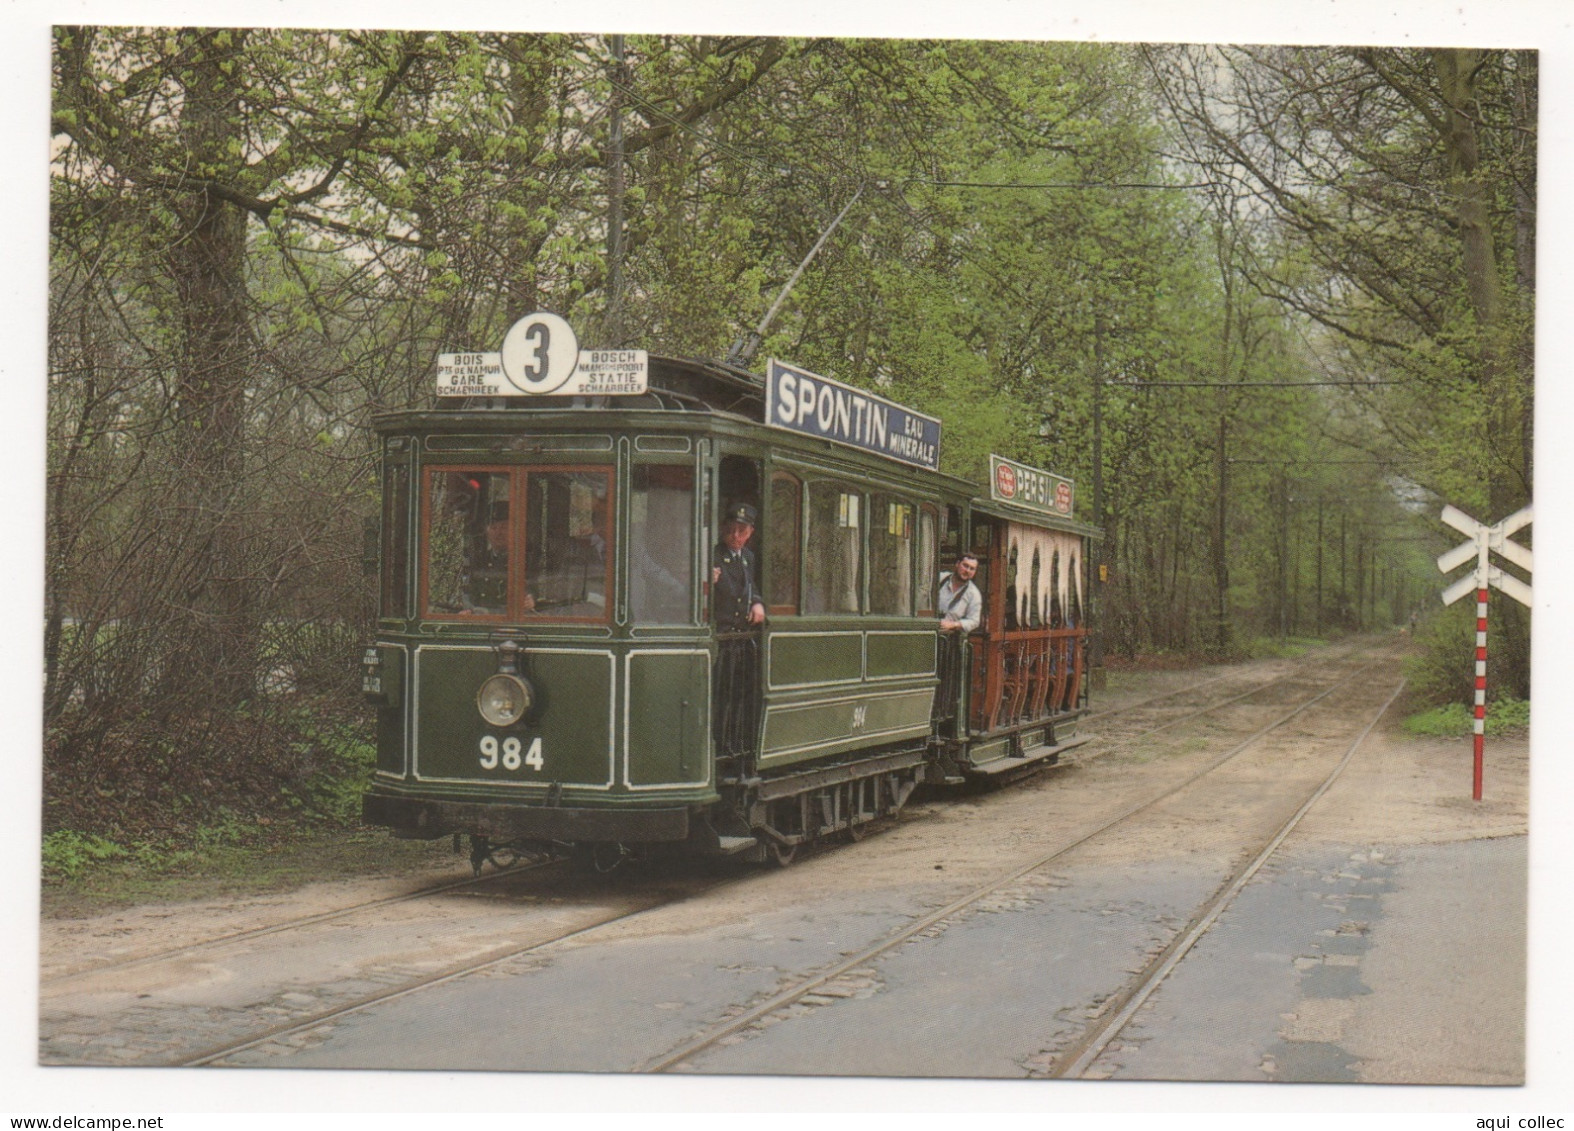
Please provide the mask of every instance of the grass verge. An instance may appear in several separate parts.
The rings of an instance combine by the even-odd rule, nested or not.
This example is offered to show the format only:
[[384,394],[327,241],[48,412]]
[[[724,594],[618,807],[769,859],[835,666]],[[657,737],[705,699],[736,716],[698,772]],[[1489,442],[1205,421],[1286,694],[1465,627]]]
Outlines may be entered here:
[[191,902],[221,898],[241,898],[296,888],[313,882],[391,874],[452,859],[457,874],[466,867],[461,858],[452,856],[450,840],[406,841],[393,839],[384,830],[358,829],[322,831],[294,825],[272,825],[244,831],[231,827],[198,831],[188,844],[180,846],[158,841],[124,844],[67,833],[53,833],[45,840],[42,876],[42,912],[46,917],[73,918],[90,916],[138,904]]
[[[1407,716],[1402,727],[1407,733],[1426,736],[1455,737],[1473,733],[1473,707],[1457,702],[1432,708]],[[1529,727],[1530,705],[1528,701],[1506,698],[1489,703],[1486,713],[1484,731],[1489,736],[1519,735],[1527,732]]]

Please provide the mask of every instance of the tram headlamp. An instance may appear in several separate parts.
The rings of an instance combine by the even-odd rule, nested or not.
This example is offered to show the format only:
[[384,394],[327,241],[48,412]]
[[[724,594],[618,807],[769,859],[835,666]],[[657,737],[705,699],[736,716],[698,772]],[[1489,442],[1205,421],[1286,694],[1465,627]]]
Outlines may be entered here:
[[478,693],[477,702],[479,713],[488,724],[495,727],[506,727],[517,723],[530,708],[533,702],[533,694],[529,684],[517,675],[498,672],[484,681]]

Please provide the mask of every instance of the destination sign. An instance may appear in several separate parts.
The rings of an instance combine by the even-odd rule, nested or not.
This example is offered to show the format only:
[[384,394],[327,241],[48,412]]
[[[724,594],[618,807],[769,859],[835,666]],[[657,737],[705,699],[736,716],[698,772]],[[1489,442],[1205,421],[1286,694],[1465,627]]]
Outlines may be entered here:
[[566,373],[547,382],[535,382],[523,377],[517,382],[505,372],[502,353],[496,352],[439,354],[435,389],[440,396],[511,397],[542,396],[619,396],[638,395],[648,391],[648,352],[641,350],[578,350]]
[[840,443],[919,467],[938,470],[941,420],[923,415],[875,395],[772,359],[767,366],[766,424]]
[[503,375],[500,353],[443,353],[438,356],[436,390],[439,396],[491,396],[516,395]]
[[1073,509],[1073,481],[1005,458],[991,454],[991,496],[997,501],[1009,502],[1046,513],[1070,517]]
[[577,365],[568,380],[566,387],[576,395],[595,396],[618,396],[643,394],[648,389],[648,353],[642,350],[580,350]]

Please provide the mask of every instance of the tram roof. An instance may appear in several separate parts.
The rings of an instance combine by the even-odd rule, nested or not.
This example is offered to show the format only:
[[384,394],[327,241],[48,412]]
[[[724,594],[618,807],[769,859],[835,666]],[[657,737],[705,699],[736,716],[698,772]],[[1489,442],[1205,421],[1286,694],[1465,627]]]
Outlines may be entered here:
[[1073,519],[1049,514],[1033,509],[985,498],[975,498],[970,506],[974,513],[1040,527],[1072,533],[1099,540],[1103,540],[1104,532],[1100,527]]
[[[751,424],[761,425],[767,385],[763,376],[725,361],[650,354],[650,391],[642,396],[607,398],[569,398],[560,403],[543,403],[547,398],[504,398],[436,397],[435,409],[442,412],[543,412],[582,411],[588,407],[617,410],[715,413],[734,417]],[[969,501],[973,511],[1008,520],[1102,539],[1100,527],[976,496]],[[377,421],[390,424],[424,414],[423,410],[404,410],[378,414]],[[927,473],[950,481],[970,494],[977,483],[948,473],[935,471]]]
[[608,397],[436,397],[434,407],[439,410],[546,413],[590,407],[630,411],[666,411],[734,414],[757,423],[762,414],[766,389],[764,377],[729,363],[702,359],[649,355],[649,391],[643,395]]

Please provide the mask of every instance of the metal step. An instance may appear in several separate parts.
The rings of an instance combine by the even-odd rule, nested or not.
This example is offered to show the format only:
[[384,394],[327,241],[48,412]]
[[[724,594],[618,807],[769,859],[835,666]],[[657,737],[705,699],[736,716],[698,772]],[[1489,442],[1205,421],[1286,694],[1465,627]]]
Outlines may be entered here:
[[1053,757],[1090,741],[1091,737],[1086,735],[1068,738],[1053,746],[1041,746],[1028,750],[1020,757],[1008,756],[968,768],[969,775],[991,776],[1020,770],[1035,763]]
[[746,851],[755,847],[759,842],[753,837],[745,837],[718,835],[718,848],[721,853],[730,855]]

